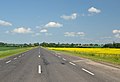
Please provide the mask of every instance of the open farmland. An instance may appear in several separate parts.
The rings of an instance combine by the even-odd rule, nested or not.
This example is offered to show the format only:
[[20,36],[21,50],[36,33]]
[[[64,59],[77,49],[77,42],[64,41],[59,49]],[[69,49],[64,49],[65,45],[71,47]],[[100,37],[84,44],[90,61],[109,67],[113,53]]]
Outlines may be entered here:
[[8,50],[19,49],[19,47],[0,47],[0,51],[4,51]]
[[0,47],[0,58],[4,58],[10,56],[18,54],[26,51],[32,49],[32,47],[21,48],[17,47]]
[[120,66],[120,49],[110,48],[49,48],[50,50],[61,51],[65,53],[69,53],[70,55],[74,55],[87,58],[94,60],[107,62],[115,64],[119,64]]

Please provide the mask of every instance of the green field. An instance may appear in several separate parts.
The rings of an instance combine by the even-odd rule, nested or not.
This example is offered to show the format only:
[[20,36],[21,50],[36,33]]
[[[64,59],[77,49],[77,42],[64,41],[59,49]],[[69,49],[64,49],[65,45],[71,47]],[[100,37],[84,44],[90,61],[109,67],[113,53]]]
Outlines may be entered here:
[[23,48],[15,47],[0,47],[0,58],[3,58],[11,56],[22,53],[23,52],[27,51],[33,48],[34,47],[27,47]]
[[4,51],[9,50],[19,49],[19,47],[0,47],[0,51]]

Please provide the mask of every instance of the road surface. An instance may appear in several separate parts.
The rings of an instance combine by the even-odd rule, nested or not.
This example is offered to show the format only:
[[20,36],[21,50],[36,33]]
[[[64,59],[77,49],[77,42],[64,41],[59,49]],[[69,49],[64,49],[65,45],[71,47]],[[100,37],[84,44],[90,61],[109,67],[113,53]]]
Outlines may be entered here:
[[80,58],[72,56],[68,56],[60,53],[56,53],[42,48],[38,48],[31,50],[14,56],[4,59],[0,60],[0,82],[120,82],[120,69],[108,66],[98,63],[85,59]]

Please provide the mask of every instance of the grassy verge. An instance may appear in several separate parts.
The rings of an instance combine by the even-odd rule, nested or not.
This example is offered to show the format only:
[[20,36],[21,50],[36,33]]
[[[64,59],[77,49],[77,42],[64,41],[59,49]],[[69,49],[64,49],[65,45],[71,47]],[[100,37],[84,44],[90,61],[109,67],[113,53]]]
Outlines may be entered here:
[[33,48],[34,47],[25,47],[27,48],[23,48],[11,49],[7,49],[7,51],[4,47],[5,50],[0,51],[0,58],[4,58],[18,54],[22,53],[23,52],[27,51]]
[[0,45],[0,52],[3,51],[12,50],[17,49],[21,49],[18,47],[1,47]]
[[61,53],[68,55],[74,56],[78,56],[84,58],[90,59],[96,61],[101,62],[112,63],[110,64],[120,65],[120,58],[116,57],[108,56],[101,56],[93,54],[87,53],[80,52],[82,53],[78,52],[80,53],[76,52],[69,51],[59,50],[51,50],[53,51]]

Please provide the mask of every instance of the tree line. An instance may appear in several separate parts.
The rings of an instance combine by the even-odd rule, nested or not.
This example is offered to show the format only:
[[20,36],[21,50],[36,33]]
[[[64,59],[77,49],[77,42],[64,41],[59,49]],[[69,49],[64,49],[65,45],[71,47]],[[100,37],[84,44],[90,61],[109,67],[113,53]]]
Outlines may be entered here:
[[82,44],[68,43],[58,43],[60,42],[56,43],[48,43],[44,42],[40,44],[40,46],[47,47],[60,47],[73,48],[84,48],[97,47],[102,47],[104,45],[98,44]]
[[120,48],[120,43],[114,43],[116,42],[105,44],[80,44],[70,43],[72,44],[68,43],[58,43],[60,42],[56,43],[48,43],[44,42],[40,44],[40,46],[47,47],[61,47],[74,48]]
[[56,43],[46,43],[48,42],[38,43],[40,42],[35,43],[31,44],[33,43],[26,44],[28,43],[20,44],[11,44],[0,42],[0,47],[4,47],[2,46],[7,47],[33,47],[37,46],[48,47],[60,47],[73,48],[120,48],[120,43],[114,43],[116,42],[105,44],[82,44],[68,43],[58,43],[60,42]]
[[117,43],[113,42],[113,43],[106,44],[102,47],[107,48],[120,48],[120,43]]
[[28,43],[20,44],[12,44],[11,42],[11,44],[0,42],[0,47],[32,47],[39,46],[39,43],[34,43],[32,44],[33,43],[26,44]]

